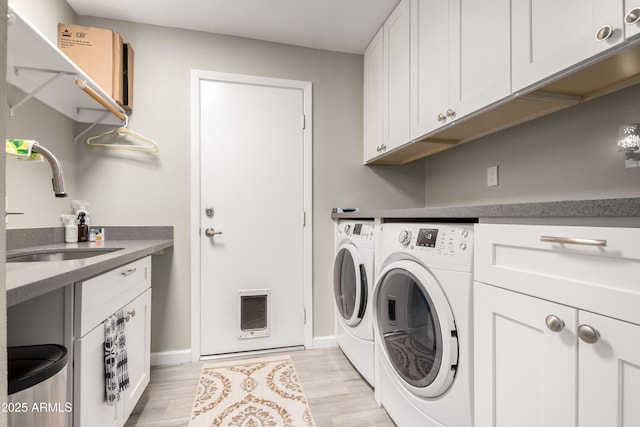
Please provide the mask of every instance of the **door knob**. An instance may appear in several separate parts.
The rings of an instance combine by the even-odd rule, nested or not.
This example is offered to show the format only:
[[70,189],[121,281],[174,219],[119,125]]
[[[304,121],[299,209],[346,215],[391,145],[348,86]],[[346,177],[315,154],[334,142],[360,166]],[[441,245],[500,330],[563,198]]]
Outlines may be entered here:
[[206,228],[204,232],[207,237],[212,237],[216,235],[222,234],[222,232],[218,231],[216,231],[212,228]]
[[554,315],[550,315],[546,317],[545,322],[549,330],[553,332],[561,332],[564,328],[565,324],[563,320]]
[[595,344],[599,340],[600,336],[599,332],[594,328],[588,325],[582,325],[578,326],[578,335],[583,342],[590,344]]
[[611,25],[605,25],[601,27],[600,27],[597,32],[596,34],[596,38],[598,41],[602,41],[606,40],[611,37],[613,33],[613,29]]
[[640,7],[635,7],[629,11],[625,17],[625,23],[629,25],[634,24],[640,21]]

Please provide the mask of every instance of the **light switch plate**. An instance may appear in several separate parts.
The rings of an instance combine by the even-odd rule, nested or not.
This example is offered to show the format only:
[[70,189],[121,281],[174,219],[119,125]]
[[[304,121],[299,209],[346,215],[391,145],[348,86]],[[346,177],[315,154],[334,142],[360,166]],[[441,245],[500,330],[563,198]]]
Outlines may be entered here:
[[497,186],[499,185],[498,172],[498,165],[487,168],[487,186],[491,187],[493,186]]

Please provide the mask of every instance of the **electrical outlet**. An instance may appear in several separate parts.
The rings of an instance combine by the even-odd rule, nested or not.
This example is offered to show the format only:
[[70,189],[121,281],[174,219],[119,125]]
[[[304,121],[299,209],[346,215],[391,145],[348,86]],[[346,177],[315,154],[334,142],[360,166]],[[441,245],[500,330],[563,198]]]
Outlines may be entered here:
[[494,186],[498,186],[499,184],[498,171],[498,165],[487,168],[487,186],[491,187]]
[[625,167],[628,168],[633,168],[640,167],[640,160],[628,159],[626,159],[625,162]]

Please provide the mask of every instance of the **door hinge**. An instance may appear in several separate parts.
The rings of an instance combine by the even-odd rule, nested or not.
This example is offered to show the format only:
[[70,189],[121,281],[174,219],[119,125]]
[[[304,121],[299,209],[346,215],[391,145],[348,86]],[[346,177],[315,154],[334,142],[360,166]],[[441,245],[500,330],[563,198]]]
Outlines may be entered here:
[[303,324],[305,324],[306,326],[307,320],[307,313],[306,308],[303,308]]
[[302,118],[302,128],[303,130],[306,129],[306,117],[303,113]]
[[306,226],[306,211],[303,211],[302,216],[302,225],[305,226]]

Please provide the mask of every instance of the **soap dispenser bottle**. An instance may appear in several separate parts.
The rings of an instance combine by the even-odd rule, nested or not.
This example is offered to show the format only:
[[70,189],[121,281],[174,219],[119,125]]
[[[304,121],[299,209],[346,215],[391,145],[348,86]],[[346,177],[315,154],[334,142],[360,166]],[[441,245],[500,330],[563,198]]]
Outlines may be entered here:
[[77,227],[78,227],[78,242],[87,242],[89,233],[88,230],[88,226],[85,222],[85,218],[86,214],[84,212],[80,212],[77,219],[78,219],[79,223]]

